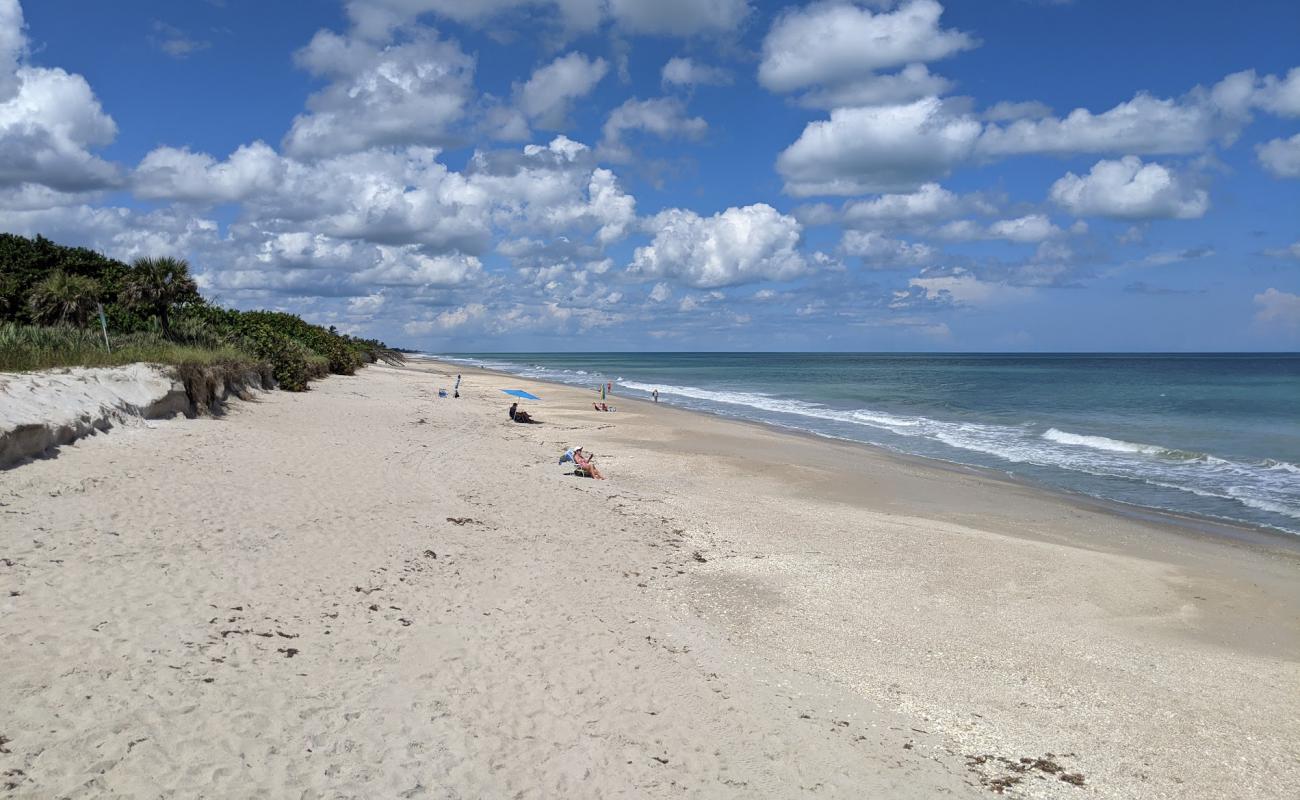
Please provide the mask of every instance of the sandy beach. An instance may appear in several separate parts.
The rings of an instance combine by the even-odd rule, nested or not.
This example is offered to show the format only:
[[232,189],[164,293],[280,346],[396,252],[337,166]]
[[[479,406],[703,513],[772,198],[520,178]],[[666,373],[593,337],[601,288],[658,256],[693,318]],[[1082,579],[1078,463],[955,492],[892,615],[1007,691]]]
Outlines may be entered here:
[[[593,412],[589,392],[427,361],[319,381],[307,394],[271,392],[232,406],[224,417],[142,423],[83,440],[0,476],[0,797],[836,797],[1253,798],[1289,796],[1300,781],[1300,553],[1282,538],[1212,536],[969,471],[618,397],[616,413]],[[575,443],[595,453],[608,481],[580,479],[556,459]],[[506,387],[530,390],[544,399],[523,404],[543,425],[509,423]],[[436,396],[462,372],[461,399]]]

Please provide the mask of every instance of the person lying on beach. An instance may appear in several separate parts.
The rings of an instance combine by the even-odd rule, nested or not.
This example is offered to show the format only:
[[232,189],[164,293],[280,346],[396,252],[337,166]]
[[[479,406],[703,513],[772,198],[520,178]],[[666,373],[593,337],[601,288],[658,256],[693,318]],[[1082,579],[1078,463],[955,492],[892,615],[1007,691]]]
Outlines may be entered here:
[[607,406],[605,403],[597,403],[593,402],[593,408],[598,411],[604,412],[608,412],[616,410]]

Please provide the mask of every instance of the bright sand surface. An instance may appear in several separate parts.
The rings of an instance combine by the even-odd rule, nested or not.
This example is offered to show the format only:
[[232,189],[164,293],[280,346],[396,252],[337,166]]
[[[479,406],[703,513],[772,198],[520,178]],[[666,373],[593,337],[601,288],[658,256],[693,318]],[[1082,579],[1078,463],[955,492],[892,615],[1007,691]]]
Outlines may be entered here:
[[[594,413],[589,392],[427,362],[323,380],[306,394],[271,393],[231,407],[228,417],[138,425],[64,447],[57,456],[0,473],[0,797],[851,797],[1022,796],[1045,797],[1285,797],[1300,784],[1300,563],[1288,544],[1211,538],[982,475],[889,456],[877,451],[614,397],[617,413]],[[556,459],[572,443],[594,451],[608,481],[574,478]],[[510,424],[501,387],[530,389],[545,401],[523,403],[544,425]],[[465,373],[461,400],[436,398],[455,371]],[[1083,789],[1060,779],[1058,768],[1083,778]]]

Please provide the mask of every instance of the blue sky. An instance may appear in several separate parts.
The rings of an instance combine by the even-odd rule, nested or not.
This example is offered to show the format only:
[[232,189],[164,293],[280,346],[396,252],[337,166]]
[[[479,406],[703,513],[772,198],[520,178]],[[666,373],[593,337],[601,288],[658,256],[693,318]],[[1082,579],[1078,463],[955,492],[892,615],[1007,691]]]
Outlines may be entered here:
[[1297,350],[1300,340],[1300,6],[1292,2],[1203,3],[1001,0],[767,3],[739,0],[344,0],[337,2],[0,0],[0,229],[95,247],[120,258],[166,253],[188,257],[209,296],[240,307],[273,307],[397,344],[432,350]]

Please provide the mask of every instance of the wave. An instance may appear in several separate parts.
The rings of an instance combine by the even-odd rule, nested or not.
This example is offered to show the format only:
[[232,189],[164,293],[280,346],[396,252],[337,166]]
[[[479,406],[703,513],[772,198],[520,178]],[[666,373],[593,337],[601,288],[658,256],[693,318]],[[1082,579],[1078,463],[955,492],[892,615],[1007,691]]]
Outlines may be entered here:
[[[819,404],[762,393],[705,389],[691,386],[657,385],[625,380],[619,385],[647,393],[657,388],[662,396],[674,396],[803,418],[877,429],[897,436],[940,443],[951,448],[986,455],[1005,462],[1061,469],[1103,478],[1117,478],[1230,502],[1300,521],[1300,488],[1291,476],[1300,471],[1293,463],[1271,460],[1258,463],[1245,463],[1211,455],[1096,435],[1074,433],[1051,427],[1038,433],[1032,425],[1000,425],[939,420],[921,416],[908,417],[867,409],[838,410]],[[816,432],[824,432],[816,425],[795,425]]]
[[1041,435],[1045,439],[1067,445],[1087,447],[1110,452],[1133,453],[1140,453],[1152,455],[1160,455],[1171,451],[1158,446],[1135,443],[1099,436],[1076,434],[1059,430],[1055,428],[1050,428]]

